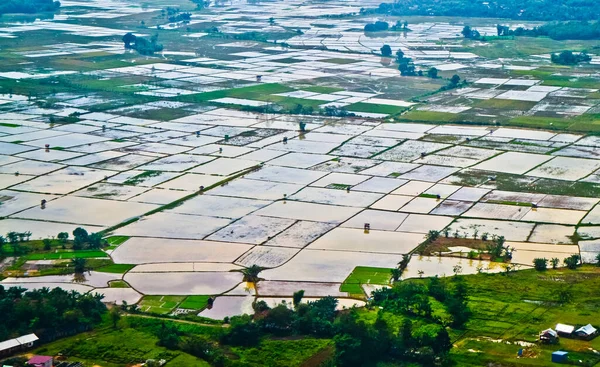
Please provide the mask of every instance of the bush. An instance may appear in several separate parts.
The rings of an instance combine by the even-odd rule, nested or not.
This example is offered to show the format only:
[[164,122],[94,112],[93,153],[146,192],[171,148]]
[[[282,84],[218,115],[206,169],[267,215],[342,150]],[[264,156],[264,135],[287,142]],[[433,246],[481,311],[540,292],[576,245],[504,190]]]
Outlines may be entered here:
[[547,270],[548,260],[549,259],[543,258],[536,258],[533,260],[534,268],[538,271],[542,271]]

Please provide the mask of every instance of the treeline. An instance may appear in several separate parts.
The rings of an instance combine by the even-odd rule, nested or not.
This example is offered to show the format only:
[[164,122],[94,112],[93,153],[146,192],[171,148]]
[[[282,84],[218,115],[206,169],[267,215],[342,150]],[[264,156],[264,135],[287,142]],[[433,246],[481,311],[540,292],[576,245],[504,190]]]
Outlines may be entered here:
[[509,26],[497,25],[497,32],[498,36],[520,36],[539,37],[541,36],[548,37],[555,40],[581,40],[600,39],[600,22],[576,21],[572,21],[568,22],[553,22],[537,27],[530,29],[519,27],[511,30]]
[[48,334],[52,335],[64,332],[70,332],[74,330],[84,330],[100,322],[103,315],[106,311],[106,307],[101,301],[104,296],[96,294],[87,294],[83,295],[75,291],[66,291],[60,288],[51,289],[46,288],[30,291],[17,287],[5,288],[0,284],[0,314],[2,318],[0,325],[0,341],[34,332],[40,337]]
[[[238,366],[235,361],[226,358],[224,345],[250,348],[259,346],[261,339],[265,337],[307,336],[333,339],[335,351],[329,364],[341,367],[373,366],[379,362],[409,361],[425,366],[445,365],[449,360],[448,356],[452,345],[447,329],[449,325],[462,326],[470,315],[466,302],[466,287],[460,279],[456,277],[455,285],[449,287],[441,279],[433,279],[429,287],[410,283],[400,283],[391,289],[375,292],[372,306],[382,307],[375,322],[365,322],[360,311],[356,309],[336,311],[338,301],[330,296],[313,302],[301,303],[304,291],[294,293],[293,304],[280,304],[271,309],[263,300],[254,304],[255,315],[236,316],[226,320],[231,325],[218,336],[206,336],[182,332],[172,325],[165,323],[154,329],[154,333],[159,339],[158,344],[171,349],[179,349],[209,362],[214,366]],[[431,315],[430,295],[441,301],[447,308],[450,319],[439,320]],[[407,316],[400,327],[389,325],[384,318],[384,311]]]
[[482,1],[462,0],[450,0],[446,1],[432,0],[403,0],[390,3],[381,3],[377,9],[363,10],[363,14],[370,13],[389,14],[399,16],[419,15],[423,16],[451,16],[504,18],[524,20],[544,20],[548,21],[561,20],[595,20],[600,18],[600,8],[595,0],[539,0],[535,1],[525,0],[499,0],[486,2]]
[[0,14],[21,13],[30,14],[42,12],[53,12],[59,9],[61,5],[60,1],[46,0],[4,0],[0,2]]

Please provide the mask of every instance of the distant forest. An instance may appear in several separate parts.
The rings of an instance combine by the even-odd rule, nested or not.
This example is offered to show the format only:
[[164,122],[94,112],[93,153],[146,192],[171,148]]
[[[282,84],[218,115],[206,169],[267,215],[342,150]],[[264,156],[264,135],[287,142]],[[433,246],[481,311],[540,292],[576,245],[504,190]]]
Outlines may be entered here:
[[567,22],[552,22],[532,29],[528,29],[521,27],[515,29],[511,29],[507,26],[499,25],[497,26],[498,36],[529,36],[534,37],[545,36],[557,40],[564,40],[568,39],[575,40],[579,40],[600,39],[600,22],[576,21],[571,21]]
[[600,19],[600,7],[597,0],[500,0],[486,2],[478,0],[400,0],[393,3],[382,3],[374,12],[401,16],[414,15],[483,17],[549,21],[554,20],[593,20]]
[[21,13],[31,14],[35,13],[44,12],[53,12],[59,9],[62,4],[58,1],[50,0],[0,0],[0,14]]

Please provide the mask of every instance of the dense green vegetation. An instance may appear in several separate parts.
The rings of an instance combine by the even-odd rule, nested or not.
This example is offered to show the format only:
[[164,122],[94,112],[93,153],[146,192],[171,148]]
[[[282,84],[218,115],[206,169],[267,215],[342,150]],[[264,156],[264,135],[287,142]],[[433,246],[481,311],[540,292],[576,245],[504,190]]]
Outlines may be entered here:
[[60,1],[48,0],[4,0],[0,5],[0,14],[18,13],[22,13],[31,14],[41,12],[53,12],[59,9],[61,5]]
[[577,53],[576,54],[570,51],[563,51],[559,54],[553,53],[551,56],[551,61],[554,63],[564,65],[575,65],[580,63],[587,62],[591,61],[591,56],[587,55],[585,52]]
[[523,0],[493,1],[483,2],[464,0],[441,1],[435,0],[404,0],[391,3],[382,3],[375,11],[379,13],[402,16],[413,15],[436,16],[452,16],[502,18],[536,20],[597,20],[600,16],[600,10],[594,0],[567,0],[563,1],[547,0],[539,0],[535,1]]
[[544,36],[556,40],[565,40],[569,39],[576,40],[587,40],[600,38],[600,22],[576,21],[572,21],[568,22],[553,22],[537,27],[530,29],[519,27],[513,30],[508,26],[497,24],[497,36],[524,36],[537,37]]
[[103,296],[87,294],[82,295],[74,291],[66,291],[60,288],[25,291],[25,289],[13,287],[6,289],[0,284],[0,312],[3,316],[0,326],[0,340],[21,336],[27,333],[35,332],[40,338],[51,337],[56,334],[81,332],[88,329],[101,320],[102,314],[107,310],[101,300]]

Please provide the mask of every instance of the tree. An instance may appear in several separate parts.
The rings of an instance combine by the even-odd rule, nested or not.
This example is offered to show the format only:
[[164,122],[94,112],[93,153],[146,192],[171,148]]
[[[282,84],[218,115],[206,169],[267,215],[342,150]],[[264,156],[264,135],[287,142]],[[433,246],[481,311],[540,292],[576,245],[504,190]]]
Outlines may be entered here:
[[400,49],[398,49],[396,53],[396,59],[399,64],[402,60],[403,60],[405,55],[403,51]]
[[557,258],[552,258],[550,261],[551,264],[553,269],[556,269],[558,266],[560,262],[561,261]]
[[244,281],[254,283],[258,282],[259,280],[258,274],[263,270],[263,268],[257,265],[253,265],[249,267],[241,270],[241,271],[244,276]]
[[74,246],[77,245],[81,247],[86,243],[88,242],[89,235],[87,231],[81,227],[77,227],[72,233],[74,237]]
[[110,309],[109,315],[114,329],[118,328],[117,327],[117,325],[121,317],[120,311],[119,311],[118,307],[114,306]]
[[455,74],[451,77],[450,82],[450,84],[455,87],[456,86],[457,86],[461,79],[457,74]]
[[132,49],[132,43],[136,43],[135,42],[137,38],[133,33],[129,32],[122,37],[122,40],[124,44],[125,49]]
[[74,268],[74,272],[77,274],[82,274],[86,271],[87,261],[85,258],[75,258],[71,259],[71,264]]
[[69,235],[67,232],[61,232],[57,235],[57,239],[59,239],[61,243],[66,243],[68,239]]
[[293,294],[293,304],[296,309],[301,302],[305,292],[303,291],[305,290],[300,290],[294,293]]
[[180,341],[180,337],[178,329],[173,325],[171,323],[167,324],[163,322],[158,332],[158,336],[159,340],[157,344],[161,346],[165,347],[169,349],[176,349]]
[[43,245],[43,249],[46,251],[47,251],[51,250],[51,246],[52,242],[50,239],[46,238],[42,240]]
[[473,33],[473,32],[470,26],[466,25],[461,32],[464,38],[471,38]]
[[402,271],[398,268],[392,268],[391,271],[391,275],[393,282],[397,282],[400,278],[402,274]]
[[392,50],[390,46],[386,44],[384,44],[380,49],[382,56],[386,57],[390,57],[392,54]]
[[243,315],[241,316],[235,316],[230,318],[230,326],[227,333],[223,335],[222,340],[223,343],[236,346],[253,346],[258,344],[260,340],[260,330],[257,324],[253,321],[251,316],[247,315]]
[[547,270],[547,268],[548,260],[545,258],[535,258],[533,261],[534,267],[536,270],[541,271]]
[[598,254],[597,254],[595,258],[597,265],[598,266],[600,266],[600,253]]
[[88,239],[89,247],[93,249],[98,249],[102,247],[102,235],[99,233],[92,233],[92,234],[88,236]]
[[435,230],[429,230],[429,231],[425,236],[425,238],[426,242],[430,243],[434,242],[439,238],[440,232]]
[[563,261],[567,268],[573,270],[577,268],[580,263],[580,255],[576,254],[574,254],[569,257],[564,259]]
[[434,67],[431,67],[427,72],[427,76],[430,78],[434,79],[438,78],[438,69]]

